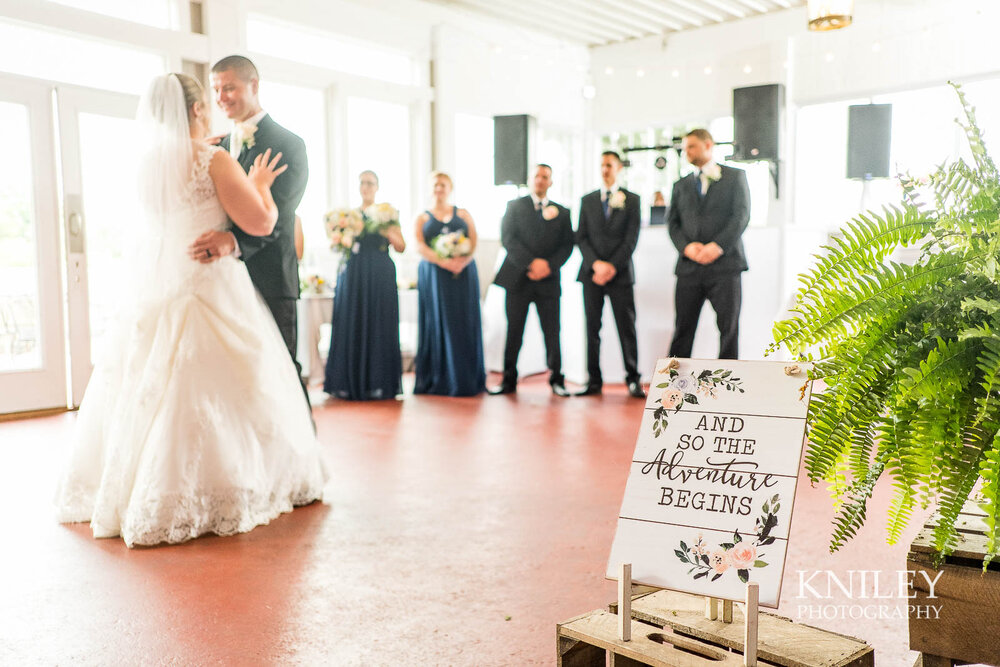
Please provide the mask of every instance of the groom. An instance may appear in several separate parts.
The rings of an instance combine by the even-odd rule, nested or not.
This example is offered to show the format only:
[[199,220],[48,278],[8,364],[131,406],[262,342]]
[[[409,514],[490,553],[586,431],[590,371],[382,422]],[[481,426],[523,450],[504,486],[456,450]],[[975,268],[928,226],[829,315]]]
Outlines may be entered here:
[[[233,224],[230,231],[204,233],[191,247],[190,252],[198,261],[208,262],[233,253],[244,261],[252,281],[270,310],[292,358],[301,381],[301,366],[296,360],[297,336],[297,317],[296,304],[299,294],[298,263],[295,247],[295,212],[303,195],[309,177],[305,146],[302,139],[279,125],[262,109],[258,98],[259,74],[253,62],[243,56],[233,55],[222,59],[212,66],[211,82],[217,104],[234,123],[233,131],[221,139],[220,146],[227,149],[247,172],[257,156],[270,148],[273,154],[282,153],[281,162],[289,168],[275,180],[270,189],[278,211],[278,218],[272,234],[260,237],[249,235]],[[308,394],[303,382],[303,390],[308,404]]]

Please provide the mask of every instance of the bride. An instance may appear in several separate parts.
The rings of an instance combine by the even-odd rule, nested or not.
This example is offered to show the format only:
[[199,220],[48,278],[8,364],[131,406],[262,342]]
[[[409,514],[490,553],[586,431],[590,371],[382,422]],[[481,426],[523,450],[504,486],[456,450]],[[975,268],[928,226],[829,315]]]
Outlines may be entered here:
[[209,132],[209,110],[201,84],[182,73],[156,77],[140,104],[139,119],[143,135],[138,187],[140,206],[131,253],[133,266],[123,286],[122,309],[105,354],[96,365],[79,412],[70,458],[55,499],[60,522],[90,522],[95,538],[121,536],[128,546],[184,541],[206,533],[226,535],[247,531],[293,508],[321,498],[327,475],[295,370],[273,318],[256,293],[243,262],[231,256],[203,264],[189,257],[187,248],[202,232],[226,229],[227,217],[250,235],[267,235],[278,217],[269,187],[285,168],[266,151],[246,174],[227,152],[204,141]]

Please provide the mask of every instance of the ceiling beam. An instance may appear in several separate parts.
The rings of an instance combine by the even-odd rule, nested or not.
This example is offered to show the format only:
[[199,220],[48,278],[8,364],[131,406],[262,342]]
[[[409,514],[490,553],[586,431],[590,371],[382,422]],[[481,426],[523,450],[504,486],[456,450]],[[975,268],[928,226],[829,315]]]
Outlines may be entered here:
[[632,3],[669,16],[682,22],[689,24],[694,27],[701,27],[704,23],[703,17],[696,15],[678,11],[662,2],[655,0],[631,0]]
[[513,2],[504,4],[490,0],[461,0],[457,3],[448,3],[453,7],[466,7],[480,13],[489,15],[534,31],[576,35],[576,40],[588,45],[594,45],[623,40],[629,33],[605,27],[593,28],[586,23],[575,21],[566,21],[558,22],[551,13],[545,12],[542,5],[526,5],[521,8],[515,7]]
[[[635,0],[602,0],[608,5],[620,11],[629,13],[642,20],[654,23],[662,29],[653,32],[663,32],[662,28],[676,31],[683,29],[687,26],[677,22],[677,17],[673,16],[667,17],[661,9],[652,3],[642,3]],[[692,22],[687,21],[692,25],[698,25]]]
[[747,7],[750,8],[759,13],[767,13],[770,9],[770,8],[757,0],[737,0],[738,2]]
[[496,0],[460,0],[460,2],[473,2],[478,5],[496,7],[527,15],[532,14],[546,22],[544,28],[565,23],[581,31],[587,31],[602,36],[602,42],[623,41],[635,36],[634,29],[626,27],[624,21],[610,21],[595,17],[595,12],[578,12],[561,4],[554,6],[554,3],[540,3],[533,0],[504,0],[500,3]]
[[613,10],[629,15],[637,19],[653,26],[652,32],[661,32],[665,29],[674,30],[679,30],[684,27],[672,18],[667,18],[660,14],[652,12],[631,0],[601,0],[602,4],[607,6]]
[[[603,3],[590,0],[561,0],[558,4],[563,11],[570,13],[577,19],[597,20],[600,25],[619,25],[624,27],[629,37],[636,37],[655,34],[660,31],[652,29],[647,22],[629,17],[606,8]],[[604,18],[600,19],[594,19],[595,16]]]
[[724,21],[725,17],[717,12],[707,8],[703,3],[697,1],[693,2],[686,0],[670,0],[671,4],[680,7],[697,14],[711,21],[716,23]]
[[736,18],[745,18],[747,15],[746,11],[739,7],[734,7],[726,2],[722,2],[719,0],[700,0],[700,1],[710,5]]

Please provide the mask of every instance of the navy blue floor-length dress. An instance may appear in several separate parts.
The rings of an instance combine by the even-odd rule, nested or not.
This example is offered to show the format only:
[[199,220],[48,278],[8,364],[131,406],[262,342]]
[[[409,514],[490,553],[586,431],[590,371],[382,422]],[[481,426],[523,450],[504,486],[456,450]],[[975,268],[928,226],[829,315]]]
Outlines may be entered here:
[[[424,259],[418,267],[418,344],[415,362],[416,368],[415,394],[435,394],[453,396],[472,396],[485,391],[485,374],[478,274],[474,260],[457,276]],[[427,211],[429,218],[423,227],[423,235],[426,243],[433,248],[434,240],[438,235],[461,231],[468,235],[468,226],[454,208],[450,219],[446,222],[439,220]]]
[[402,369],[399,333],[399,308],[395,265],[388,253],[389,242],[382,234],[370,233],[359,238],[357,250],[341,269],[335,292],[330,353],[327,361],[324,391],[339,398],[354,400],[392,399],[401,392],[401,375]]

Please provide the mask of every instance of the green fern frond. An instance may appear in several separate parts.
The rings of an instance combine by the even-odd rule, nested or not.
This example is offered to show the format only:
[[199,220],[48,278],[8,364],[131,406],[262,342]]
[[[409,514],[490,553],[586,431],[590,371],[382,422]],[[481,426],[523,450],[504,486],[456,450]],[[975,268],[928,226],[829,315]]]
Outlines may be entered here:
[[858,322],[866,316],[876,315],[892,297],[907,297],[939,283],[959,276],[971,262],[981,258],[942,254],[933,256],[923,265],[904,265],[889,261],[877,274],[856,276],[853,283],[841,285],[839,290],[823,292],[808,303],[800,303],[792,310],[800,315],[774,324],[775,345],[784,346],[797,353],[805,347],[826,339],[856,335]]
[[980,491],[984,501],[979,506],[986,514],[984,521],[986,525],[987,551],[987,556],[983,564],[984,570],[1000,549],[1000,522],[998,522],[998,505],[1000,505],[1000,434],[994,436],[991,446],[984,452],[979,465],[979,474],[983,482]]
[[960,85],[954,82],[950,82],[958,97],[966,118],[966,124],[960,123],[965,132],[971,151],[979,169],[993,178],[997,178],[997,168],[990,157],[982,137],[982,133],[976,120],[975,109],[968,101]]
[[[803,274],[791,318],[775,323],[769,353],[781,347],[815,361],[809,376],[826,384],[823,391],[814,393],[807,415],[808,439],[805,463],[811,482],[828,482],[836,511],[830,550],[840,548],[866,521],[867,504],[879,479],[889,477],[894,491],[886,519],[889,542],[900,539],[917,509],[936,502],[939,519],[934,538],[939,554],[956,548],[955,521],[964,501],[980,479],[987,517],[987,562],[997,554],[1000,538],[997,508],[1000,497],[1000,175],[987,151],[972,108],[956,86],[966,117],[965,131],[974,157],[971,164],[959,160],[943,165],[927,179],[904,181],[904,203],[855,217],[824,248],[813,269]],[[909,265],[889,260],[895,248],[920,244],[920,257]]]
[[834,552],[855,536],[857,532],[865,522],[867,513],[867,503],[873,494],[876,484],[884,469],[884,459],[877,458],[864,476],[859,478],[846,493],[846,499],[833,521],[834,527],[830,545],[830,553]]

